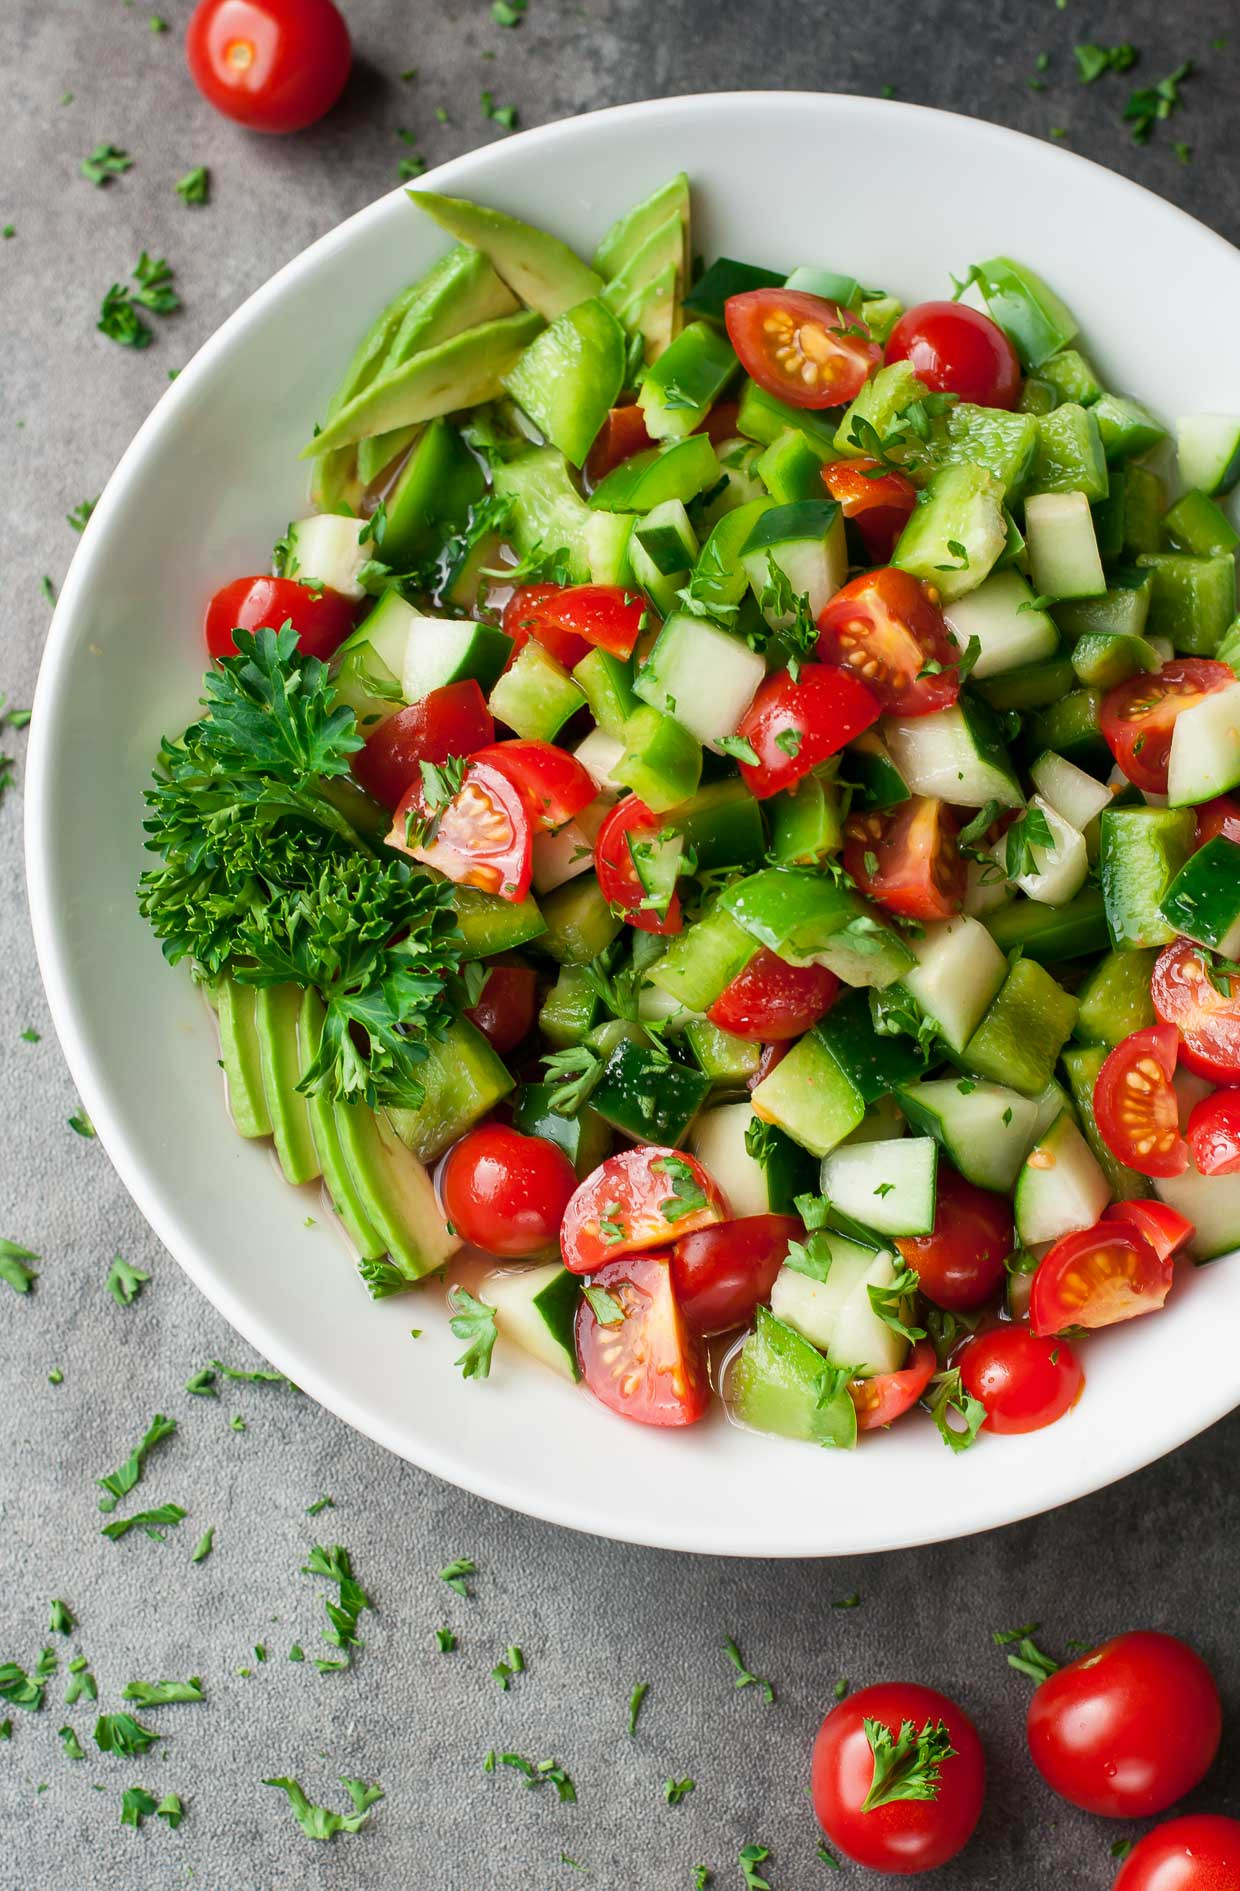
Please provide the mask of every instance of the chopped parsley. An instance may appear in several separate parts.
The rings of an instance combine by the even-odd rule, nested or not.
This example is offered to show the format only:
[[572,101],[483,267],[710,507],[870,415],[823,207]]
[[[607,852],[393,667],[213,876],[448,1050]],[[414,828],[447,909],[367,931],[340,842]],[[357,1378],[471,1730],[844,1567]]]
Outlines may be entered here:
[[883,1323],[912,1344],[925,1337],[925,1328],[908,1324],[907,1319],[910,1303],[921,1287],[917,1272],[906,1264],[894,1276],[890,1284],[886,1286],[872,1284],[866,1287],[871,1309]]
[[659,1211],[665,1222],[675,1224],[709,1206],[707,1198],[698,1181],[693,1166],[682,1156],[668,1155],[655,1158],[651,1165],[653,1171],[666,1175],[670,1180],[672,1195],[659,1203]]
[[746,1891],[772,1891],[772,1886],[758,1868],[771,1856],[769,1848],[756,1844],[748,1844],[738,1854],[738,1863],[740,1867]]
[[520,24],[526,9],[527,0],[492,0],[490,11],[491,17],[498,25],[508,28],[515,28]]
[[506,1649],[504,1657],[499,1660],[491,1671],[491,1676],[503,1691],[508,1692],[513,1677],[525,1671],[525,1662],[522,1649],[516,1645],[511,1645]]
[[866,1717],[863,1727],[873,1755],[873,1778],[862,1807],[866,1813],[897,1801],[928,1801],[938,1797],[941,1764],[955,1755],[945,1723],[927,1721],[919,1732],[909,1720],[902,1723],[896,1736],[881,1722]]
[[606,1326],[621,1324],[626,1317],[623,1307],[608,1290],[597,1286],[585,1286],[583,1293],[599,1325]]
[[435,1631],[435,1637],[438,1650],[441,1654],[451,1653],[457,1649],[457,1637],[451,1629],[446,1627],[441,1627]]
[[1090,42],[1074,45],[1073,51],[1079,78],[1083,84],[1091,84],[1110,70],[1119,73],[1129,70],[1137,60],[1137,50],[1128,42],[1109,47]]
[[337,1599],[323,1601],[329,1625],[320,1632],[324,1641],[342,1651],[343,1660],[316,1659],[315,1666],[323,1673],[349,1668],[352,1658],[351,1650],[362,1645],[358,1630],[359,1614],[373,1607],[369,1597],[354,1577],[349,1550],[338,1544],[329,1549],[320,1545],[313,1546],[302,1574],[323,1577],[337,1585]]
[[84,1139],[89,1140],[95,1139],[96,1133],[94,1126],[87,1114],[79,1106],[78,1110],[67,1119],[68,1125],[75,1133]]
[[74,1706],[80,1698],[90,1701],[97,1701],[98,1694],[97,1685],[84,1656],[77,1656],[68,1663],[68,1679],[64,1698],[65,1706]]
[[210,1526],[200,1538],[191,1555],[191,1562],[198,1563],[205,1561],[212,1552],[213,1548],[214,1526]]
[[88,498],[81,501],[66,515],[66,521],[76,533],[82,533],[98,503],[98,497],[92,499]]
[[140,1294],[145,1283],[150,1279],[150,1275],[132,1266],[119,1253],[114,1256],[105,1281],[106,1289],[120,1307],[129,1307]]
[[318,1516],[325,1508],[334,1507],[334,1499],[329,1495],[324,1494],[308,1506],[305,1514],[309,1516]]
[[667,1804],[672,1807],[677,1806],[695,1790],[696,1783],[691,1777],[678,1780],[670,1778],[664,1782],[663,1795]]
[[101,1534],[113,1541],[118,1541],[132,1529],[140,1527],[151,1540],[163,1541],[167,1529],[178,1526],[188,1513],[181,1507],[171,1502],[154,1508],[136,1513],[129,1517],[116,1519],[101,1530]]
[[133,161],[123,149],[109,142],[100,144],[79,166],[79,174],[97,187],[105,187],[113,178],[125,173],[133,167]]
[[4,1238],[0,1238],[0,1278],[15,1292],[22,1295],[29,1293],[39,1271],[26,1264],[41,1258],[38,1254]]
[[1192,61],[1187,61],[1152,87],[1134,89],[1123,109],[1123,120],[1131,126],[1132,141],[1137,144],[1147,144],[1156,123],[1167,119],[1182,103],[1179,89],[1182,82],[1189,77],[1193,70]]
[[67,1604],[58,1599],[53,1599],[50,1604],[49,1632],[67,1635],[71,1633],[76,1625],[75,1620]]
[[644,1702],[649,1690],[650,1684],[645,1682],[639,1682],[634,1687],[630,1698],[627,1725],[628,1734],[630,1738],[635,1737],[640,1713]]
[[729,1637],[723,1644],[724,1654],[736,1672],[735,1688],[739,1690],[754,1686],[758,1688],[767,1704],[773,1704],[775,1700],[775,1690],[771,1682],[750,1672],[745,1664],[736,1641]]
[[1005,853],[1004,862],[1007,879],[1012,880],[1025,876],[1038,876],[1042,872],[1033,850],[1037,848],[1052,854],[1056,851],[1055,838],[1046,815],[1041,809],[1032,806],[1008,828],[1005,838]]
[[[511,1752],[498,1755],[498,1762],[523,1774],[527,1788],[533,1790],[546,1783],[554,1785],[559,1800],[564,1803],[576,1803],[577,1796],[573,1781],[557,1760],[533,1761]],[[495,1755],[489,1755],[490,1764],[485,1770],[494,1770]]]
[[[755,766],[759,765],[759,756],[748,739],[735,735],[726,735],[718,739],[717,746],[721,752],[738,761]],[[797,734],[799,748],[800,732],[791,732]]]
[[466,1349],[455,1361],[465,1379],[488,1377],[497,1333],[495,1309],[477,1299],[456,1282],[448,1289],[447,1302],[450,1315],[449,1325],[454,1336],[466,1343]]
[[462,1597],[469,1598],[472,1593],[466,1585],[465,1579],[477,1572],[477,1565],[472,1558],[458,1558],[440,1571],[440,1578],[453,1592]]
[[194,1676],[185,1682],[165,1680],[153,1683],[136,1680],[130,1681],[123,1690],[122,1699],[135,1702],[140,1707],[150,1707],[175,1703],[201,1703],[205,1698],[200,1677]]
[[36,1712],[42,1708],[46,1676],[41,1677],[37,1669],[33,1675],[27,1673],[18,1663],[0,1663],[0,1700],[27,1711]]
[[954,1368],[937,1375],[929,1400],[930,1410],[944,1443],[955,1453],[972,1447],[986,1416],[986,1407],[963,1388],[959,1370]]
[[97,1720],[93,1736],[96,1744],[102,1752],[114,1752],[131,1758],[144,1753],[162,1736],[156,1730],[145,1727],[132,1715],[122,1712],[114,1714],[102,1714]]
[[385,1796],[378,1784],[367,1786],[361,1780],[342,1776],[341,1781],[355,1809],[349,1814],[342,1814],[311,1803],[298,1782],[291,1778],[278,1776],[263,1779],[263,1784],[283,1791],[287,1797],[295,1818],[305,1836],[313,1840],[326,1841],[333,1839],[338,1833],[357,1833],[368,1821],[370,1808]]
[[209,170],[204,166],[196,166],[175,183],[174,188],[176,193],[186,205],[193,206],[205,205],[209,201],[210,183]]
[[58,1737],[63,1741],[66,1758],[77,1761],[84,1760],[86,1755],[72,1726],[66,1724],[58,1730]]
[[1016,1650],[1007,1654],[1007,1664],[1039,1684],[1058,1671],[1061,1664],[1045,1653],[1033,1639],[1041,1626],[1036,1622],[1011,1630],[993,1631],[993,1641],[998,1646]]
[[118,1501],[136,1486],[140,1480],[145,1457],[164,1439],[177,1431],[177,1421],[156,1413],[142,1439],[119,1469],[96,1480],[106,1495],[99,1500],[100,1511],[109,1512],[115,1509]]
[[514,105],[499,106],[495,104],[493,93],[488,89],[482,89],[480,96],[481,113],[484,119],[497,124],[503,129],[509,131],[516,129],[519,121],[518,110]]

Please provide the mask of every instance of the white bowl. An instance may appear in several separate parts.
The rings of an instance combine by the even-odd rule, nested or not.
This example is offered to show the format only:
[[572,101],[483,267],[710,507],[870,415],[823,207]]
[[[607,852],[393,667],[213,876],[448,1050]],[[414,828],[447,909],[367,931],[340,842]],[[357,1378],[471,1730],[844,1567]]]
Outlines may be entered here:
[[[35,700],[27,783],[28,872],[35,933],[53,1014],[79,1091],[124,1182],[166,1246],[231,1323],[315,1398],[393,1451],[468,1489],[541,1517],[615,1538],[714,1554],[813,1555],[879,1550],[957,1536],[1036,1513],[1106,1484],[1171,1449],[1240,1403],[1240,1269],[1183,1269],[1169,1311],[1088,1344],[1086,1396],[1073,1414],[1048,1431],[949,1454],[928,1421],[915,1418],[846,1456],[745,1433],[718,1421],[677,1435],[629,1425],[533,1364],[499,1349],[488,1384],[462,1382],[438,1289],[372,1304],[313,1198],[285,1186],[267,1149],[238,1139],[226,1118],[210,1018],[184,971],[171,972],[137,911],[132,889],[143,864],[140,797],[160,734],[193,717],[204,659],[199,626],[205,599],[225,578],[264,566],[284,523],[304,509],[305,471],[295,458],[355,341],[377,307],[428,264],[443,242],[396,190],[311,246],[229,319],[165,394],[114,473],[62,588]],[[1123,179],[1054,147],[967,118],[860,98],[764,93],[693,97],[617,108],[530,132],[453,161],[426,181],[547,225],[587,254],[611,217],[681,167],[693,180],[696,249],[790,268],[801,261],[842,268],[913,300],[949,293],[948,273],[995,252],[1012,252],[1044,273],[1073,309],[1107,384],[1152,402],[1167,417],[1202,410],[1240,411],[1240,254],[1201,225]]]

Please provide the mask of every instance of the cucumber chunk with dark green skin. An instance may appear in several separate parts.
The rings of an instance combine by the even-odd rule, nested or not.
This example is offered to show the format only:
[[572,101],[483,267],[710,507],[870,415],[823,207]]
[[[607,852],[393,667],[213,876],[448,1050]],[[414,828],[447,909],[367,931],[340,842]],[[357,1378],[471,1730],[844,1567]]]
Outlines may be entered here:
[[713,1087],[723,1089],[740,1088],[758,1071],[761,1055],[761,1045],[722,1030],[706,1019],[690,1021],[685,1027],[684,1036],[687,1047],[702,1071],[711,1081]]
[[1104,776],[1110,772],[1114,759],[1101,731],[1101,691],[1091,689],[1076,689],[1042,709],[1031,719],[1024,733],[1028,753],[1033,756],[1047,749],[1053,750],[1089,773]]
[[1222,834],[1211,839],[1184,863],[1161,901],[1161,914],[1177,932],[1232,959],[1240,942],[1240,846]]
[[998,712],[1039,708],[1060,702],[1073,687],[1076,679],[1070,656],[1062,654],[977,681],[977,691],[991,708]]
[[1173,549],[1199,556],[1209,557],[1233,553],[1240,545],[1240,535],[1220,507],[1205,494],[1194,490],[1183,494],[1167,512],[1163,521],[1163,529]]
[[552,1083],[529,1083],[524,1085],[513,1115],[514,1126],[524,1134],[541,1137],[556,1144],[569,1157],[580,1179],[585,1179],[610,1153],[612,1139],[609,1127],[591,1106],[585,1105],[572,1115],[565,1115],[553,1108],[551,1100],[558,1087]]
[[556,1050],[581,1044],[595,1023],[599,1002],[597,993],[587,979],[584,965],[562,964],[555,983],[547,994],[539,1014],[539,1027],[546,1042]]
[[868,1106],[901,1085],[912,1081],[924,1074],[929,1059],[908,1036],[895,1034],[885,1035],[876,1031],[868,997],[864,991],[845,992],[812,1029],[815,1037],[825,1046]]
[[1138,555],[1137,566],[1152,573],[1153,585],[1147,628],[1148,634],[1169,637],[1177,653],[1210,657],[1216,652],[1236,614],[1235,559],[1230,553],[1207,558],[1176,552],[1147,552]]
[[1100,866],[1102,893],[1111,942],[1114,948],[1164,946],[1176,936],[1176,928],[1164,917],[1160,905],[1195,846],[1195,819],[1192,809],[1111,808],[1102,811],[1100,831]]
[[451,1026],[442,1040],[428,1040],[428,1058],[418,1069],[425,1095],[417,1109],[393,1108],[387,1112],[399,1139],[423,1162],[430,1162],[472,1127],[514,1088],[515,1080],[482,1033],[463,1016]]
[[634,1139],[670,1146],[678,1145],[710,1093],[711,1081],[704,1073],[668,1060],[667,1055],[627,1039],[618,1043],[607,1060],[590,1095],[590,1107],[611,1126]]
[[694,286],[684,297],[683,306],[688,313],[723,324],[726,301],[732,296],[757,289],[783,286],[785,278],[778,272],[726,257],[720,257],[705,270]]
[[1019,947],[1028,958],[1044,963],[1060,962],[1105,950],[1109,942],[1103,895],[1097,887],[1087,887],[1061,907],[1052,907],[1027,899],[1018,899],[985,916],[984,922],[996,944],[1006,953]]

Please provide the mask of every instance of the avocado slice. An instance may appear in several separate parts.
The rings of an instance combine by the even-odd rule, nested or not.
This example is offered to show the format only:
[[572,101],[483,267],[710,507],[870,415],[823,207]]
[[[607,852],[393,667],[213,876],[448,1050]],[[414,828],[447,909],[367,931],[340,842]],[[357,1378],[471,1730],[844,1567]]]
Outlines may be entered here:
[[654,230],[621,270],[607,283],[602,297],[613,310],[619,309],[671,265],[676,269],[678,294],[683,291],[683,226],[677,216],[672,216]]
[[401,1143],[387,1119],[364,1105],[337,1101],[334,1107],[336,1127],[350,1176],[366,1214],[380,1235],[391,1262],[390,1268],[363,1269],[363,1275],[376,1298],[399,1289],[440,1268],[461,1244],[458,1237],[448,1232],[430,1178],[416,1157]]
[[644,354],[647,364],[657,360],[674,339],[679,311],[677,288],[680,279],[676,264],[669,263],[648,282],[638,288],[615,312],[623,327],[631,334],[640,334],[644,342]]
[[[332,1208],[342,1223],[349,1238],[363,1260],[376,1261],[386,1253],[386,1243],[370,1218],[350,1173],[340,1141],[333,1100],[323,1091],[310,1095],[307,1102],[316,1153]],[[316,990],[308,989],[302,994],[299,1028],[302,1068],[308,1070],[318,1052],[325,1012],[322,1001]]]
[[681,172],[615,221],[600,242],[593,261],[595,269],[609,282],[623,271],[652,235],[673,218],[681,224],[681,240],[679,266],[682,282],[687,284],[691,263],[690,232],[690,193],[688,175]]
[[217,987],[217,1014],[229,1109],[238,1132],[246,1138],[259,1138],[272,1134],[272,1124],[264,1092],[259,1041],[255,1018],[255,989],[224,978]]
[[441,1040],[428,1043],[428,1057],[418,1070],[426,1096],[417,1109],[394,1108],[388,1112],[391,1125],[401,1142],[422,1161],[431,1161],[469,1129],[514,1087],[514,1079],[482,1033],[468,1019],[458,1019]]
[[498,273],[525,304],[550,322],[570,307],[599,295],[604,283],[558,238],[494,209],[426,190],[409,190],[410,200],[453,236],[486,255]]
[[381,375],[329,422],[302,452],[301,458],[315,458],[329,449],[352,444],[363,437],[425,421],[456,410],[498,398],[503,392],[503,377],[542,327],[541,318],[527,309],[512,315],[483,323],[415,354],[400,366]]
[[314,1142],[306,1098],[297,1090],[304,1068],[299,1040],[300,991],[294,984],[259,989],[255,995],[255,1018],[264,1093],[273,1131],[277,1155],[285,1178],[295,1186],[315,1180],[321,1172]]

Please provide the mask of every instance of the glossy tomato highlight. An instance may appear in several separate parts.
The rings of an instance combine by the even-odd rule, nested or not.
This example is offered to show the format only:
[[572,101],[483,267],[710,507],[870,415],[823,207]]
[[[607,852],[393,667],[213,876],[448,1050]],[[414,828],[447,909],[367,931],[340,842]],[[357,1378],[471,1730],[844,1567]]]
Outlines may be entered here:
[[547,1139],[525,1135],[506,1125],[491,1122],[473,1130],[450,1149],[439,1173],[439,1189],[446,1217],[463,1239],[502,1259],[525,1259],[540,1254],[555,1243],[566,1207],[576,1187],[576,1173],[564,1152]]
[[671,1251],[672,1284],[689,1330],[704,1335],[727,1331],[748,1321],[758,1304],[766,1302],[787,1253],[789,1241],[802,1239],[805,1230],[798,1217],[770,1214],[740,1218],[702,1228],[677,1240]]
[[1004,1260],[1016,1246],[1011,1202],[1005,1197],[967,1182],[940,1154],[938,1158],[934,1230],[927,1236],[897,1238],[895,1245],[908,1266],[917,1272],[922,1293],[935,1305],[949,1311],[968,1312],[984,1305],[996,1295],[1005,1275]]
[[420,777],[412,783],[396,809],[387,844],[442,872],[451,880],[519,903],[526,896],[532,875],[532,822],[524,797],[505,775],[486,764],[468,764],[459,791],[444,805],[429,806],[425,781]]
[[749,743],[758,757],[757,763],[739,762],[741,775],[756,798],[763,799],[793,785],[879,719],[880,705],[874,694],[848,670],[819,663],[803,665],[796,679],[786,670],[765,679],[738,726],[738,738]]
[[828,968],[815,965],[795,966],[763,947],[728,985],[706,1012],[708,1020],[721,1030],[750,1041],[770,1043],[799,1037],[827,1012],[838,994],[841,982]]
[[237,627],[253,632],[265,627],[278,631],[289,621],[296,633],[301,654],[327,662],[353,630],[356,608],[353,601],[330,589],[315,590],[295,580],[261,574],[235,579],[212,595],[204,620],[204,635],[209,654],[216,659],[237,655],[232,633]]
[[724,311],[727,332],[746,372],[766,391],[793,406],[815,409],[850,403],[882,360],[882,351],[853,311],[803,291],[770,288],[743,292],[726,300]]
[[340,97],[351,68],[351,44],[344,18],[331,0],[200,0],[186,28],[186,56],[191,76],[202,95],[221,114],[261,133],[286,133],[304,129],[322,117]]
[[1200,948],[1182,937],[1165,947],[1156,962],[1151,979],[1151,994],[1156,1014],[1166,1024],[1175,1026],[1179,1033],[1179,1060],[1195,1073],[1223,1086],[1240,1085],[1240,982],[1234,974],[1221,972],[1212,977],[1207,957]]
[[719,1187],[691,1155],[655,1144],[643,1144],[610,1157],[578,1186],[566,1210],[561,1235],[561,1249],[565,1267],[578,1274],[593,1274],[613,1259],[667,1244],[728,1217]]
[[957,1359],[963,1390],[982,1404],[987,1412],[982,1429],[998,1434],[1013,1435],[1045,1428],[1064,1416],[1074,1406],[1084,1386],[1084,1375],[1071,1344],[1065,1339],[1036,1337],[1023,1326],[1011,1325],[985,1330],[967,1342]]
[[1046,1253],[1033,1276],[1030,1301],[1030,1331],[1037,1336],[1055,1335],[1075,1328],[1097,1329],[1162,1309],[1175,1278],[1170,1258],[1161,1258],[1155,1248],[1133,1224],[1107,1216],[1092,1227],[1063,1235]]
[[1220,1815],[1196,1814],[1166,1822],[1141,1838],[1121,1867],[1112,1891],[1235,1891],[1240,1884],[1240,1821]]
[[456,756],[469,756],[494,740],[494,724],[478,683],[471,678],[432,691],[421,701],[403,708],[385,719],[365,740],[363,749],[351,757],[351,767],[358,784],[383,805],[395,810],[413,781],[420,777],[420,762],[441,764]]
[[987,315],[964,304],[941,300],[924,302],[907,310],[895,323],[884,350],[886,363],[909,360],[919,380],[933,392],[956,394],[959,400],[986,407],[1011,410],[1016,407],[1022,383],[1018,356],[1004,331]]
[[954,704],[959,694],[959,650],[951,636],[941,609],[917,578],[894,567],[888,567],[853,578],[828,601],[818,618],[818,658],[845,666],[877,697],[886,713],[906,717],[921,716]]

